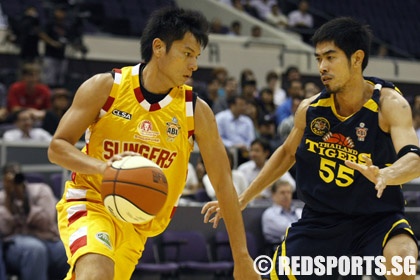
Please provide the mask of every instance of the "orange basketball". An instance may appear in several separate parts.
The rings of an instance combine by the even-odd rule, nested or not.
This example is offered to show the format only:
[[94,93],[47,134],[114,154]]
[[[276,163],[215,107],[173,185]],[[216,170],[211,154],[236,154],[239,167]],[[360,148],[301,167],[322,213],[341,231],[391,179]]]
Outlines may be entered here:
[[145,223],[151,220],[162,208],[167,198],[168,186],[166,178],[161,168],[153,162],[141,156],[126,156],[121,160],[113,162],[111,166],[106,169],[103,177],[101,193],[104,204],[108,211],[120,220],[136,224]]

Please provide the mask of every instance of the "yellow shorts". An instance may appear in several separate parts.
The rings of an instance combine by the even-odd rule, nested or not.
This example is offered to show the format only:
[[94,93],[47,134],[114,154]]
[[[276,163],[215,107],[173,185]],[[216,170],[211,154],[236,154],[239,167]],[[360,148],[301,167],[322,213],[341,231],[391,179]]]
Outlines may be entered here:
[[140,234],[132,224],[120,221],[109,214],[99,197],[95,194],[91,192],[87,197],[92,198],[92,194],[94,199],[70,199],[66,200],[66,192],[73,191],[73,197],[77,197],[77,191],[83,196],[83,191],[86,198],[86,192],[90,192],[90,190],[71,189],[71,183],[67,182],[66,190],[63,197],[56,206],[58,214],[58,220],[60,235],[66,249],[70,269],[67,275],[66,280],[74,279],[74,266],[79,257],[88,253],[94,253],[106,256],[113,260],[114,264],[115,279],[124,280],[129,280],[142,253],[147,237]]

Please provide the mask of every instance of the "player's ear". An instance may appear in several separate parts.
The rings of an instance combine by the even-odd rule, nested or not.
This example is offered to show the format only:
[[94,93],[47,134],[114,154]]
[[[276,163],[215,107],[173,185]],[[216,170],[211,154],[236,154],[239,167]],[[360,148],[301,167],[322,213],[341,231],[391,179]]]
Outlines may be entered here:
[[361,67],[364,59],[365,54],[364,51],[360,50],[358,50],[351,56],[352,64],[356,67]]
[[166,50],[166,46],[164,42],[160,39],[159,38],[155,38],[153,41],[152,45],[153,47],[153,51],[154,55],[158,58],[162,56],[165,52]]

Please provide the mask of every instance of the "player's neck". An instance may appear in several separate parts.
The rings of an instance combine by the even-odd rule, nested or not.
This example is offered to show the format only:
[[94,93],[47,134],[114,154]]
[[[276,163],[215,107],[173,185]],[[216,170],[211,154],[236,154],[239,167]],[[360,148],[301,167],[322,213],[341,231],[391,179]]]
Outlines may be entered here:
[[148,63],[139,74],[140,78],[140,82],[145,89],[150,92],[156,94],[166,94],[170,91],[171,87],[167,87],[162,77],[163,76],[156,74],[160,72],[158,70],[152,63]]
[[351,86],[347,86],[345,90],[334,95],[334,102],[337,113],[342,116],[346,117],[351,115],[355,113],[360,110],[367,101],[371,98],[373,89],[366,81],[362,80],[352,84]]

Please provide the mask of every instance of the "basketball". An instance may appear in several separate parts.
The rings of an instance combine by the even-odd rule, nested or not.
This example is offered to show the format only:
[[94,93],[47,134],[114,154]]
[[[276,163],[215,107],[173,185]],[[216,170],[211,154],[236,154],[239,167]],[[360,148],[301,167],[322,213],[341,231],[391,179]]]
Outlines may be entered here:
[[103,176],[101,193],[104,205],[112,215],[123,221],[135,224],[145,223],[151,220],[161,209],[166,201],[168,188],[167,180],[161,168],[153,162],[141,156],[127,156],[120,160],[113,162],[105,171]]

